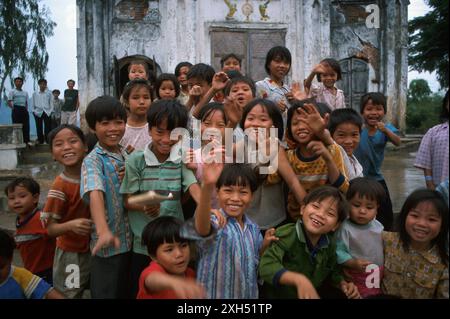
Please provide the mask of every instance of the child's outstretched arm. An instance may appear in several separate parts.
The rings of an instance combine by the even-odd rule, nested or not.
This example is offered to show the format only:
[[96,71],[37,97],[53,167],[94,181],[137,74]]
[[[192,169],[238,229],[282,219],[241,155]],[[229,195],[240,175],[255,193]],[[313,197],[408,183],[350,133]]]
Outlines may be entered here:
[[90,235],[92,222],[90,219],[82,218],[73,219],[63,223],[58,223],[54,218],[50,218],[47,225],[47,229],[49,237],[57,237],[65,234],[69,232],[72,232],[78,235],[85,236]]
[[199,299],[205,297],[205,292],[204,288],[193,279],[181,277],[159,272],[151,272],[145,279],[144,284],[146,289],[149,293],[154,294],[164,290],[173,290],[178,298],[183,299]]
[[313,69],[309,75],[304,81],[304,84],[305,90],[309,90],[311,86],[312,82],[314,78],[317,74],[323,73],[326,71],[322,68],[324,67],[320,64],[317,64]]
[[306,195],[306,192],[300,183],[287,158],[285,150],[280,146],[278,154],[278,171],[281,176],[289,187],[295,196],[298,203],[301,203]]
[[383,122],[378,122],[377,124],[377,128],[388,137],[389,141],[390,141],[396,146],[402,145],[401,144],[401,139],[398,135],[393,132],[388,128],[387,128]]

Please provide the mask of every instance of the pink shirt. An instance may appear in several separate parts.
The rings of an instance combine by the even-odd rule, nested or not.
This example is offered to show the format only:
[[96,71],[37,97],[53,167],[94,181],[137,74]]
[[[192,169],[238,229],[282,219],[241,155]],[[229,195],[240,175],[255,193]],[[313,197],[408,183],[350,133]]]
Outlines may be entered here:
[[342,90],[336,88],[337,91],[335,95],[320,82],[317,84],[313,84],[310,90],[309,97],[314,97],[317,103],[324,103],[328,105],[332,110],[340,108],[345,108],[345,99],[344,94]]

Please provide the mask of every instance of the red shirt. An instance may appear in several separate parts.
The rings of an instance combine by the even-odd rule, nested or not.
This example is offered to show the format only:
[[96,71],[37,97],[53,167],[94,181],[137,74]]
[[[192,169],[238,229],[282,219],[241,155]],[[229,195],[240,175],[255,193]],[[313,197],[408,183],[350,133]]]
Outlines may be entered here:
[[37,209],[21,221],[17,216],[16,225],[16,231],[15,240],[23,261],[25,268],[33,273],[37,273],[53,268],[53,260],[55,252],[55,239],[48,237],[47,230],[42,225],[40,221],[40,211]]
[[[137,299],[178,299],[178,298],[173,290],[165,290],[154,294],[150,294],[145,287],[144,283],[147,276],[153,272],[167,273],[156,261],[152,261],[148,267],[144,269],[140,276],[139,283],[139,290],[137,295]],[[185,272],[185,278],[195,278],[195,272],[191,268],[187,268]]]

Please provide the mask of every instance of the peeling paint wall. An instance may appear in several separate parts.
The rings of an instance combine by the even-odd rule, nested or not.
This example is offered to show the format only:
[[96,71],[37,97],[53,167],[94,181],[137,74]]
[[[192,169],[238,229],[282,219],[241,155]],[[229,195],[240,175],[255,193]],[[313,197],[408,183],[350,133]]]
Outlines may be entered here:
[[[271,29],[286,30],[285,45],[289,48],[293,56],[292,68],[288,80],[302,80],[307,76],[314,65],[324,58],[331,57],[341,60],[354,55],[367,57],[370,65],[368,83],[370,90],[380,91],[389,96],[390,110],[389,116],[395,118],[404,114],[404,105],[406,97],[406,83],[407,65],[405,66],[406,53],[404,49],[396,50],[396,43],[402,43],[407,35],[407,1],[389,1],[273,0],[112,0],[108,1],[90,0],[77,0],[80,14],[79,27],[77,31],[79,83],[82,109],[86,107],[87,102],[99,95],[113,93],[112,73],[113,56],[119,58],[137,54],[155,57],[163,72],[173,72],[177,63],[183,61],[211,63],[211,50],[210,31],[216,27],[264,30]],[[368,29],[363,22],[367,14],[361,4],[373,3],[379,4],[384,20],[381,29]],[[400,15],[395,15],[396,10],[401,10]],[[402,123],[402,119],[393,123]]]

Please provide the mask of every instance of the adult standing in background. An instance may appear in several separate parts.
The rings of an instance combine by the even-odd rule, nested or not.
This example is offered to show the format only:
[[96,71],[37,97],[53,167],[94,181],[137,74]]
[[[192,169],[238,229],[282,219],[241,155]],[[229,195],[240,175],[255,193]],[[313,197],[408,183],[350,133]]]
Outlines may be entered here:
[[16,77],[14,80],[15,88],[9,92],[8,99],[8,105],[12,110],[12,123],[22,124],[23,142],[30,145],[30,130],[28,108],[28,93],[22,89],[23,83],[23,77]]
[[36,128],[38,139],[38,143],[41,144],[47,143],[47,139],[48,135],[52,128],[51,117],[53,110],[52,95],[47,87],[47,81],[44,79],[39,79],[38,83],[39,91],[34,92],[32,98],[32,112],[34,116],[36,124]]
[[64,103],[62,107],[61,118],[61,124],[69,124],[76,125],[77,117],[77,112],[79,105],[79,101],[78,90],[74,89],[75,81],[70,78],[67,82],[68,89],[64,90]]

